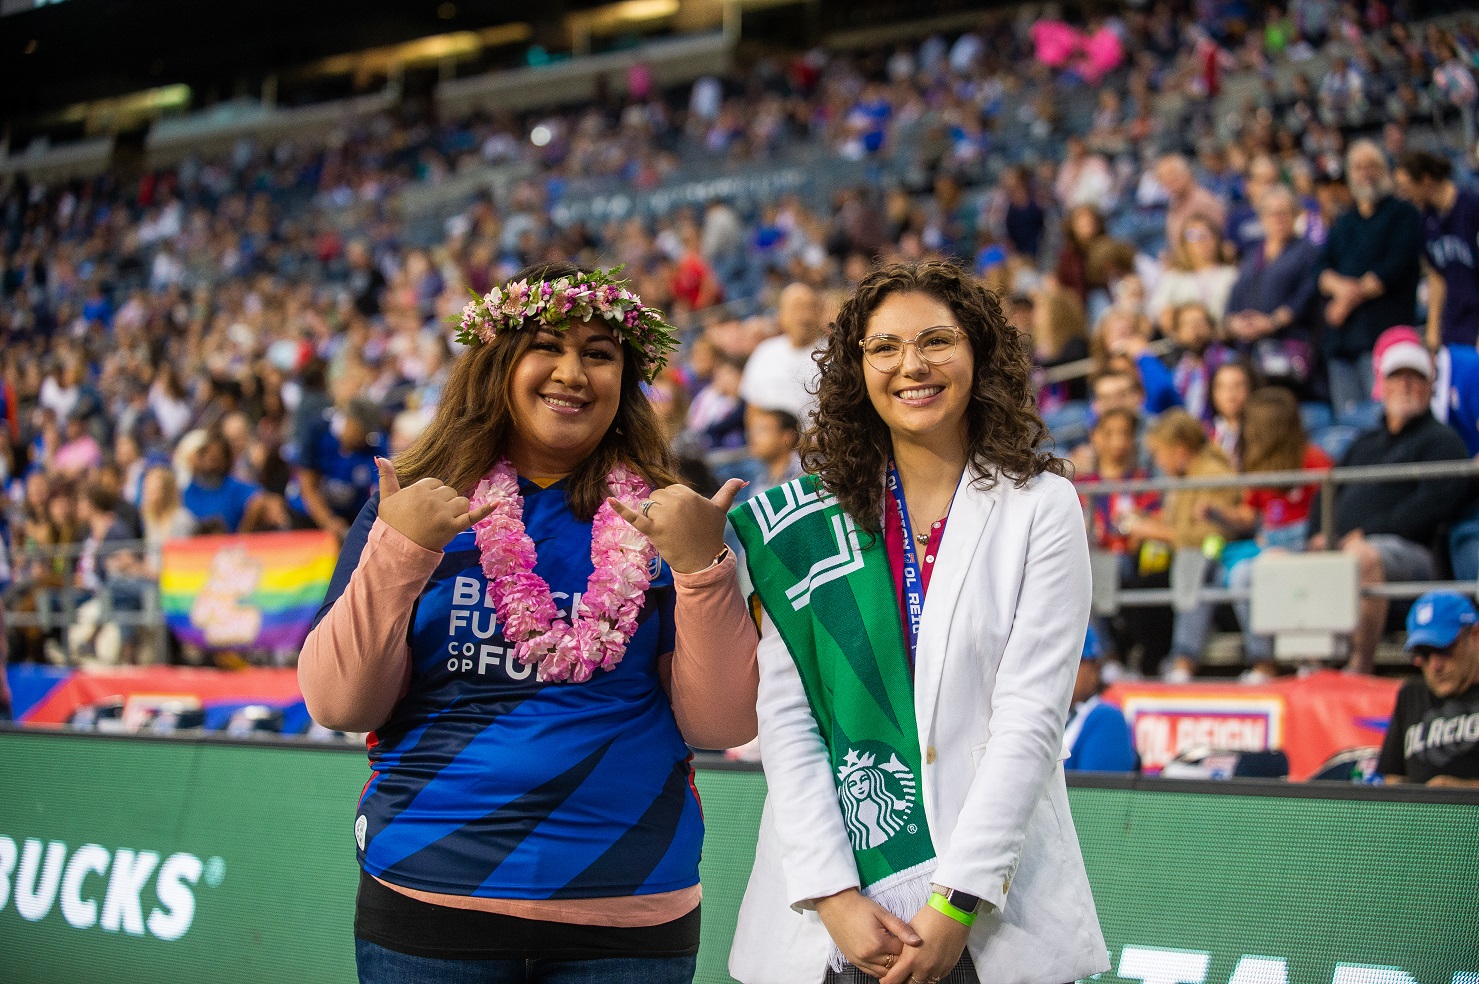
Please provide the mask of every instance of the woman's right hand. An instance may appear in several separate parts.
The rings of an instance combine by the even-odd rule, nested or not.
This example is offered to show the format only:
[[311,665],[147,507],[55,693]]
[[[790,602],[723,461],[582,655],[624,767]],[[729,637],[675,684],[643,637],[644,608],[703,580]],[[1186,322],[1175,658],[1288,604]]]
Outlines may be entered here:
[[490,503],[475,511],[470,509],[469,499],[435,478],[425,477],[403,490],[400,486],[393,465],[386,459],[376,458],[380,479],[379,518],[420,546],[430,550],[441,551],[461,532],[493,512],[494,504]]
[[830,936],[849,963],[879,979],[886,975],[906,946],[919,947],[923,941],[908,922],[895,916],[856,889],[815,900],[815,908]]

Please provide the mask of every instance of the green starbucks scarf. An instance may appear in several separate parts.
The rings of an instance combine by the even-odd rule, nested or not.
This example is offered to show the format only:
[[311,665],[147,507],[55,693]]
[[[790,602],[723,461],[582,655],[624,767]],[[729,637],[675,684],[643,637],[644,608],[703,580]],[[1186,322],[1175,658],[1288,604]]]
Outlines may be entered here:
[[895,587],[882,537],[861,534],[833,496],[822,490],[816,476],[806,476],[755,496],[728,514],[742,542],[755,590],[795,662],[829,756],[859,876],[866,895],[907,920],[925,903],[935,855],[920,796],[921,759],[912,690]]

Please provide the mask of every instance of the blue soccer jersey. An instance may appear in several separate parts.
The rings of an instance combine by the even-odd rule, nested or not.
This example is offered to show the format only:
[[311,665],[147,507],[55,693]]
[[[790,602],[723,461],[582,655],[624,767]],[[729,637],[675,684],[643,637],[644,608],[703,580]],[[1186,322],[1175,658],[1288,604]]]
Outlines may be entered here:
[[[408,635],[412,663],[408,691],[370,741],[371,775],[354,820],[360,863],[367,872],[392,884],[435,893],[510,899],[608,898],[676,891],[697,884],[703,825],[685,744],[659,679],[658,658],[674,648],[674,592],[670,573],[659,561],[636,632],[620,665],[583,683],[540,683],[532,669],[514,660],[491,603],[473,534],[466,530],[451,542],[415,604]],[[546,580],[563,615],[575,605],[591,574],[591,525],[572,516],[562,482],[546,489],[521,480],[526,527],[538,550],[536,572]],[[345,544],[324,611],[344,591],[378,511],[378,495],[363,509]]]

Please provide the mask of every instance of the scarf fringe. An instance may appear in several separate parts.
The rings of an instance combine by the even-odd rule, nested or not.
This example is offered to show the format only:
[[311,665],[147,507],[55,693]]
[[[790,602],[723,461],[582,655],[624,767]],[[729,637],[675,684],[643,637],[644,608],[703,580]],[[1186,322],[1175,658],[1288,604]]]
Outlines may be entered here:
[[[937,866],[937,859],[932,858],[926,861],[890,875],[862,890],[864,895],[903,921],[908,922],[925,906],[929,898],[932,876]],[[830,941],[829,968],[840,973],[848,966],[848,962],[835,943]]]

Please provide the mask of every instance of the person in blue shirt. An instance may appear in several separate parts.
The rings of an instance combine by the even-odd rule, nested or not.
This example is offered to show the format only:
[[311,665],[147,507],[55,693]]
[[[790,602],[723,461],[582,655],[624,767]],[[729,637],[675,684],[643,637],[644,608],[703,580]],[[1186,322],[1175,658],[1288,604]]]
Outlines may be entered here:
[[377,480],[376,458],[387,453],[379,408],[366,398],[356,398],[341,413],[330,408],[324,411],[287,450],[294,473],[286,491],[287,504],[319,528],[343,537],[375,489]]
[[1099,694],[1101,686],[1100,661],[1102,653],[1095,630],[1091,625],[1087,632],[1073,694],[1073,702],[1065,731],[1065,743],[1072,750],[1063,767],[1069,771],[1117,772],[1136,772],[1139,761],[1127,722],[1119,708],[1102,700]]
[[641,383],[660,372],[675,331],[607,273],[553,264],[533,267],[467,305],[458,337],[467,347],[453,367],[431,426],[393,462],[379,460],[379,485],[348,532],[326,599],[298,662],[299,682],[314,720],[337,731],[367,732],[371,774],[343,828],[357,849],[361,873],[353,923],[360,984],[541,981],[545,984],[690,984],[699,940],[699,861],[704,825],[689,750],[741,745],[756,736],[757,636],[723,540],[725,511],[742,482],[733,479],[710,500],[676,482],[672,453]]
[[255,529],[264,503],[263,491],[260,486],[238,479],[231,475],[232,454],[229,442],[219,430],[212,430],[195,454],[191,480],[182,493],[182,504],[196,519],[201,532],[235,533]]

